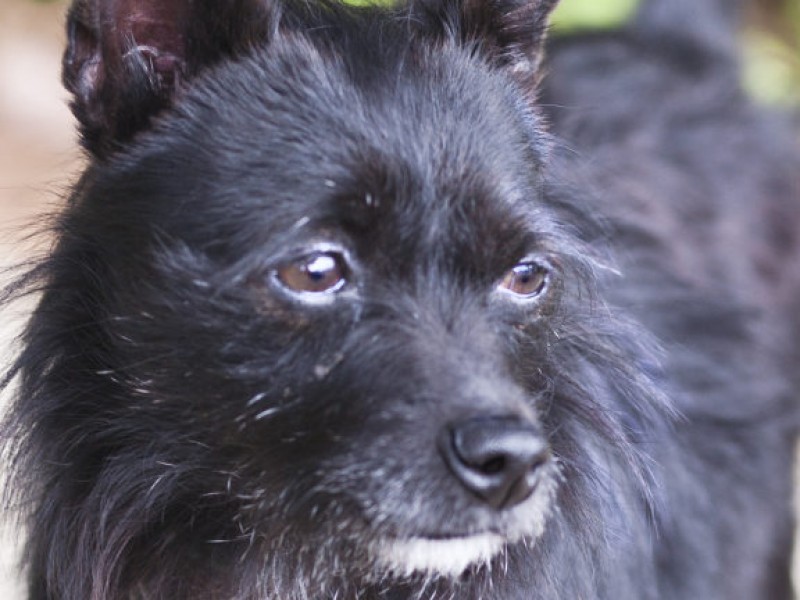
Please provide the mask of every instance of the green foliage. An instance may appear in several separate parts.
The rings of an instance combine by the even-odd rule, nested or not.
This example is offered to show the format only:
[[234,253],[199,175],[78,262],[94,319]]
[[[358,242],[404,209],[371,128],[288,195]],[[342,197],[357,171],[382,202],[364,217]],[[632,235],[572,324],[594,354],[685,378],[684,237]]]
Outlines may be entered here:
[[590,29],[607,29],[614,28],[627,21],[632,15],[638,5],[638,0],[565,0],[558,7],[553,17],[553,27],[558,31],[570,31]]
[[766,103],[787,106],[800,106],[800,55],[787,43],[776,37],[761,31],[749,31],[745,37],[744,85],[755,98]]

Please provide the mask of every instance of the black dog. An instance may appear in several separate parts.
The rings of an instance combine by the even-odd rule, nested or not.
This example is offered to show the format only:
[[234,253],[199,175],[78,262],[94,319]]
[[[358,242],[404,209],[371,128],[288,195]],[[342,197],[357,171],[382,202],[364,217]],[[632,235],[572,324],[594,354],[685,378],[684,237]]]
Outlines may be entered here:
[[14,370],[21,386],[4,434],[15,465],[11,499],[27,513],[30,599],[443,599],[776,600],[789,598],[791,464],[795,434],[800,263],[800,164],[787,123],[760,113],[739,91],[734,45],[737,11],[731,0],[651,0],[626,32],[556,40],[542,86],[542,42],[554,0],[413,0],[401,8],[348,8],[334,3],[267,0],[78,0],[71,10],[64,77],[91,161],[55,227],[58,240],[49,256],[16,287],[43,291]]

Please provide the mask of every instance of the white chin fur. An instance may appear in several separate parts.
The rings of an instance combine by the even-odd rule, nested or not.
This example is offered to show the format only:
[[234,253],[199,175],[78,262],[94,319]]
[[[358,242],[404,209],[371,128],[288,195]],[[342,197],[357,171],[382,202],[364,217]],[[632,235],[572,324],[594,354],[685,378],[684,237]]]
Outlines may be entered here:
[[408,538],[384,538],[375,541],[369,550],[379,578],[388,574],[401,577],[408,577],[415,573],[427,576],[457,577],[473,565],[487,564],[504,550],[507,544],[514,544],[525,538],[531,541],[538,539],[544,532],[546,521],[552,509],[552,504],[557,487],[557,464],[551,463],[550,472],[544,474],[537,489],[531,497],[505,516],[517,527],[512,527],[513,534],[505,536],[487,532],[463,537],[441,538],[412,537]]
[[442,539],[416,538],[383,540],[373,547],[374,556],[380,568],[396,575],[408,576],[415,572],[435,574],[452,577],[458,576],[471,565],[487,562],[501,551],[506,541],[502,536],[488,533],[465,537]]

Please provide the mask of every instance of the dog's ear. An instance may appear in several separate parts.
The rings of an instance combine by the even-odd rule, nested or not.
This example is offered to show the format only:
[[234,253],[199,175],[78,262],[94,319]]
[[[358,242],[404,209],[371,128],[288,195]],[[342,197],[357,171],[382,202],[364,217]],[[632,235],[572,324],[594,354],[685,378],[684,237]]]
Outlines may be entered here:
[[536,83],[543,47],[549,24],[549,17],[560,0],[419,0],[419,6],[442,26],[447,36],[457,35],[461,43],[473,44],[495,64],[511,70],[516,77],[526,82]]
[[264,0],[75,0],[69,12],[67,24],[68,42],[63,61],[63,79],[65,87],[73,94],[72,110],[80,122],[83,145],[98,158],[114,151],[147,126],[153,116],[169,106],[186,83],[204,68],[267,37],[272,19]]

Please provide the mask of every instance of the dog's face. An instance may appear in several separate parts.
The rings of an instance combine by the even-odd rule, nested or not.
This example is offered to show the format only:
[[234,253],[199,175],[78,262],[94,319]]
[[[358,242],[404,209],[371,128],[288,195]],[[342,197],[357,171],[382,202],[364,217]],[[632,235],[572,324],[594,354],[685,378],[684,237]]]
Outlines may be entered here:
[[[369,557],[401,572],[430,569],[455,574],[500,550],[504,542],[540,534],[553,490],[553,470],[536,404],[546,396],[547,380],[528,346],[546,344],[551,335],[548,319],[558,302],[561,264],[552,219],[541,206],[538,173],[543,145],[534,116],[516,107],[508,80],[455,49],[429,50],[403,60],[388,56],[373,68],[396,76],[359,81],[360,69],[320,52],[301,38],[224,67],[195,86],[116,170],[102,174],[86,210],[117,222],[102,245],[126,257],[121,273],[137,273],[117,285],[114,315],[129,318],[121,348],[127,378],[148,381],[134,402],[163,417],[162,427],[200,432],[215,470],[232,473],[233,495],[247,499],[238,515],[245,530],[301,537],[305,544],[323,544],[332,534],[368,545]],[[486,420],[492,440],[462,443],[485,445],[462,474],[441,438],[468,421]],[[211,492],[226,492],[227,476]],[[515,495],[520,498],[486,499],[484,495]],[[523,468],[505,463],[528,460]]]
[[[288,580],[453,577],[500,556],[509,544],[532,544],[545,531],[557,494],[561,458],[602,455],[599,442],[580,440],[581,431],[601,423],[612,440],[615,422],[578,407],[589,396],[572,377],[581,371],[598,397],[611,388],[588,358],[578,356],[580,315],[570,314],[585,287],[587,260],[542,189],[547,139],[531,101],[540,37],[510,38],[511,25],[460,5],[419,9],[416,21],[352,14],[337,8],[268,15],[263,6],[242,8],[225,33],[191,33],[211,44],[205,65],[180,45],[207,10],[175,2],[144,16],[115,8],[75,7],[66,71],[89,150],[96,155],[65,225],[61,253],[92,266],[78,277],[87,305],[99,311],[85,382],[105,395],[83,433],[97,461],[139,464],[146,479],[118,478],[115,493],[164,516],[138,533],[138,543],[221,548],[254,563],[277,590]],[[138,42],[119,59],[100,22],[130,28]],[[532,3],[524,33],[542,32],[549,3]],[[141,101],[129,106],[133,85]],[[129,80],[110,69],[129,69]],[[172,542],[161,539],[165,523]]]

